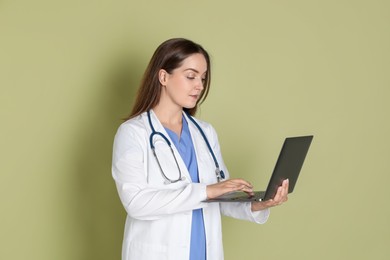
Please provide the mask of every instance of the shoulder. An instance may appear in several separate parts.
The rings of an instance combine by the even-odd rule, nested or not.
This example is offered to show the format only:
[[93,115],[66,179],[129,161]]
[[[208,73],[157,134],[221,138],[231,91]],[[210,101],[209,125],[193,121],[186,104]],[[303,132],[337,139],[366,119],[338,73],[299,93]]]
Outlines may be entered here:
[[128,120],[124,122],[119,126],[115,136],[115,140],[120,139],[137,138],[135,137],[141,138],[147,134],[147,132],[144,121],[144,114],[135,117]]
[[193,116],[191,117],[198,123],[201,128],[202,126],[202,129],[214,129],[214,128],[211,123],[207,122]]
[[202,120],[195,117],[192,117],[192,118],[199,126],[206,135],[206,136],[210,138],[217,139],[217,133],[215,129],[212,124]]
[[145,129],[145,128],[142,117],[143,117],[143,114],[142,114],[135,117],[129,119],[124,122],[119,126],[118,131],[125,130],[133,130],[133,131]]
[[148,139],[148,134],[143,120],[142,115],[130,119],[124,122],[119,126],[117,131],[115,135],[113,148],[114,152],[114,158],[120,158],[124,154],[129,152],[129,151],[133,152],[137,152],[145,150],[147,145]]

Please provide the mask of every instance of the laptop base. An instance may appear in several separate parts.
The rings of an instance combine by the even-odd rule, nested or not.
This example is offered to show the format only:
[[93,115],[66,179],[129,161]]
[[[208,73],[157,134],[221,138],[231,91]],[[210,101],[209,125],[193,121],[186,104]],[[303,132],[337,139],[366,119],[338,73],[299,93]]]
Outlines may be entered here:
[[262,201],[265,195],[265,191],[256,191],[253,196],[249,196],[247,193],[240,191],[234,191],[236,192],[231,192],[218,197],[217,198],[205,200],[204,202],[247,202],[258,201]]

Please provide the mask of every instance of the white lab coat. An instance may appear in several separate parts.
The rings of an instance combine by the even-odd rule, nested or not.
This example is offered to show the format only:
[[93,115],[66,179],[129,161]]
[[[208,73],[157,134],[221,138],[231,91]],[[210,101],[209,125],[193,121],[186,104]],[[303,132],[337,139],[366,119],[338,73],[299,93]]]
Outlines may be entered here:
[[[149,139],[151,131],[146,112],[125,122],[118,129],[114,142],[112,172],[121,201],[127,213],[122,252],[122,260],[182,260],[189,259],[189,255],[192,214],[192,209],[203,208],[204,223],[207,243],[206,248],[208,260],[223,260],[223,251],[221,225],[221,213],[228,216],[260,223],[266,222],[269,215],[269,210],[252,213],[250,209],[250,203],[202,203],[206,198],[206,186],[217,182],[214,162],[202,136],[191,121],[187,120],[197,158],[200,183],[192,183],[189,173],[176,148],[172,145],[182,173],[186,180],[171,184],[164,184],[164,180],[150,147]],[[170,179],[177,179],[179,172],[167,144],[156,138],[155,144],[163,170]],[[222,158],[216,132],[210,124],[197,120],[207,137],[220,165],[226,176],[229,176],[228,172]],[[163,133],[169,140],[169,135],[151,110],[151,117],[155,130]]]

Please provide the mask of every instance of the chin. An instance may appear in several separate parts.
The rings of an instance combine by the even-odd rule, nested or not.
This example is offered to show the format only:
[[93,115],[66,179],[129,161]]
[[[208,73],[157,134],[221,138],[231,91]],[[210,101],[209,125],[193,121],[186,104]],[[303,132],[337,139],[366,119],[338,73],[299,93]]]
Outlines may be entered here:
[[184,105],[183,108],[184,109],[191,109],[195,107],[197,105],[195,104],[190,104],[192,105],[186,104],[188,105]]

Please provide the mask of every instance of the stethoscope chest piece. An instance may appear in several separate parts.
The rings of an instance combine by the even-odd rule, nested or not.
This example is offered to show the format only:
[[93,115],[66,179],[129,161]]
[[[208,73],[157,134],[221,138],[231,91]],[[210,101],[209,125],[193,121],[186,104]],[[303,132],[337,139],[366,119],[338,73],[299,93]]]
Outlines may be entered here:
[[218,168],[220,167],[217,167],[215,171],[215,172],[217,179],[218,182],[223,181],[221,180],[225,179],[225,175],[223,171]]

